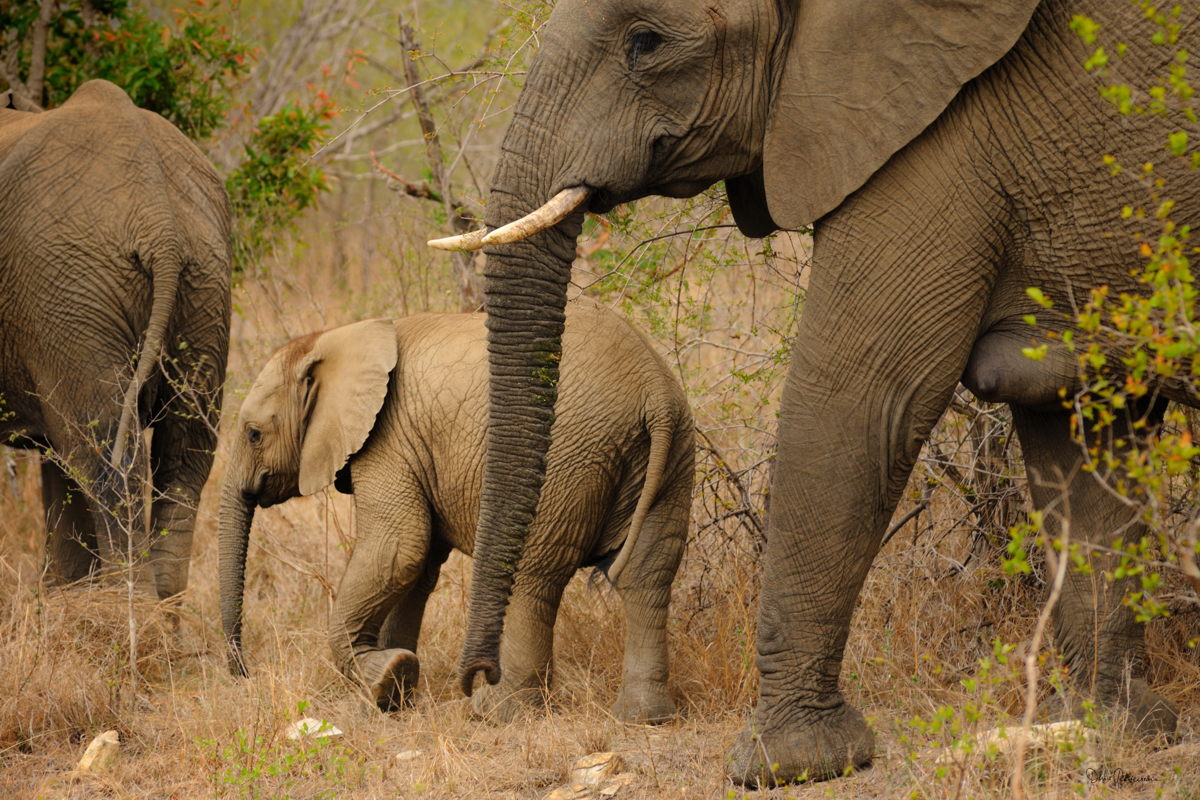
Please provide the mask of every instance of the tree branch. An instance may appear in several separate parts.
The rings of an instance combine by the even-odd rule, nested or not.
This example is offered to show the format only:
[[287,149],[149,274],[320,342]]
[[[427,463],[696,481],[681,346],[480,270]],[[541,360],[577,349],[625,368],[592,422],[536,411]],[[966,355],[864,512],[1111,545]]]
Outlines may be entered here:
[[928,508],[930,504],[930,499],[923,499],[918,505],[911,509],[892,525],[883,538],[880,546],[880,550],[903,528],[905,524],[918,516],[920,512]]
[[51,17],[53,0],[41,0],[39,15],[34,25],[33,32],[29,72],[26,84],[26,92],[30,100],[40,105],[43,98],[45,63],[48,33]]
[[429,200],[441,204],[445,203],[443,197],[426,183],[419,186],[412,183],[381,165],[376,158],[375,152],[371,150],[369,155],[373,167],[381,173],[396,183],[401,190],[407,195],[415,198]]

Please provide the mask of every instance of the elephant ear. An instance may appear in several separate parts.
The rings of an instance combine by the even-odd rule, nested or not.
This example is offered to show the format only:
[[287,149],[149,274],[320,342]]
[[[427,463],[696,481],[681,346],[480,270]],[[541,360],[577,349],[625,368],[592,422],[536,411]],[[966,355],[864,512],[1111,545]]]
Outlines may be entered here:
[[726,192],[734,219],[741,233],[750,238],[763,238],[780,227],[771,216],[765,192],[764,172],[761,167],[755,172],[726,180]]
[[397,364],[398,351],[394,326],[390,320],[368,320],[328,331],[315,338],[311,351],[298,363],[297,372],[302,409],[307,421],[301,447],[298,484],[301,495],[311,495],[334,482],[338,472],[364,444],[387,395],[390,374]]
[[765,195],[770,217],[784,229],[808,225],[835,208],[895,154],[937,118],[964,85],[1002,57],[1018,41],[1037,5],[1037,0],[965,0],[961,2],[935,2],[916,0],[789,0],[793,11],[793,30],[776,96],[768,118],[763,154]]

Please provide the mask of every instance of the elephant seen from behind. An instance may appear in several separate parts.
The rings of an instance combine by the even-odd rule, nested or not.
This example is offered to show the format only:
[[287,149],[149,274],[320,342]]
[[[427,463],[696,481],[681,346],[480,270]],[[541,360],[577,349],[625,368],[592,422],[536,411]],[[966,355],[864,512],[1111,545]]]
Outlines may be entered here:
[[[212,465],[229,338],[231,277],[231,208],[220,176],[198,148],[160,115],[136,108],[124,91],[105,80],[86,82],[59,108],[39,113],[0,108],[0,400],[0,436],[6,445],[51,452],[40,468],[49,535],[50,574],[58,582],[70,583],[97,571],[131,568],[139,585],[165,599],[187,587],[197,503]],[[145,528],[143,497],[148,472],[153,489],[149,531]],[[145,428],[154,430],[149,449],[142,446]]]
[[[245,672],[241,633],[246,554],[254,510],[330,487],[354,494],[358,536],[338,593],[329,638],[337,667],[368,689],[381,710],[397,709],[411,697],[419,674],[417,643],[427,600],[451,549],[474,554],[488,415],[486,346],[483,314],[425,314],[396,320],[370,320],[303,337],[284,345],[265,365],[241,407],[223,489],[219,524],[222,620],[231,651],[231,670]],[[572,359],[557,385],[559,422],[547,462],[544,502],[532,526],[524,567],[514,589],[501,655],[505,680],[475,697],[476,711],[504,720],[540,700],[550,677],[554,624],[562,593],[575,571],[591,565],[602,569],[623,599],[627,623],[623,681],[612,713],[625,721],[662,722],[676,713],[668,688],[666,625],[671,588],[685,545],[693,484],[694,428],[682,387],[644,339],[614,313],[579,301],[568,309],[564,346]]]

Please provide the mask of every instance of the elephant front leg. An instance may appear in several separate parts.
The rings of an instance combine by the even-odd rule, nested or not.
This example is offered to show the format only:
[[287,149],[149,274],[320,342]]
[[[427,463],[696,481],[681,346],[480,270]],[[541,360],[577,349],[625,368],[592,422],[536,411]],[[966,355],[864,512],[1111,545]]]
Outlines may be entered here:
[[915,455],[896,453],[893,463],[878,463],[876,447],[888,451],[889,442],[871,438],[876,427],[852,412],[856,402],[847,397],[822,414],[803,401],[800,371],[793,365],[785,390],[778,459],[771,489],[771,507],[757,625],[757,666],[761,674],[760,693],[753,719],[729,751],[727,769],[732,778],[749,786],[831,778],[841,775],[846,768],[867,765],[874,754],[874,736],[861,712],[846,704],[837,686],[854,606],[896,501],[887,487],[904,483]]
[[[911,204],[897,204],[887,191],[849,199],[845,219],[824,222],[817,232],[812,280],[784,388],[756,637],[761,692],[752,721],[728,753],[727,772],[734,780],[751,786],[832,778],[872,760],[875,739],[861,712],[847,705],[838,689],[843,655],[857,598],[925,439],[948,404],[966,363],[988,299],[996,254],[969,236],[977,228],[959,215],[951,199],[946,208],[922,209],[922,200],[937,197],[912,195]],[[942,219],[945,226],[960,225],[952,234],[932,229],[924,219]]]
[[[419,661],[410,648],[389,646],[381,638],[381,629],[393,609],[402,604],[422,576],[430,542],[430,516],[422,494],[405,487],[403,479],[384,480],[386,489],[355,472],[358,539],[337,595],[329,636],[334,662],[342,673],[366,688],[378,708],[386,713],[412,704],[419,676]],[[406,500],[396,502],[397,493]]]
[[[1144,678],[1144,626],[1137,622],[1134,611],[1123,602],[1127,592],[1139,588],[1135,577],[1107,581],[1102,573],[1117,567],[1118,559],[1101,553],[1088,553],[1089,573],[1069,568],[1052,618],[1057,646],[1065,659],[1076,696],[1054,700],[1060,711],[1077,718],[1084,714],[1083,700],[1090,699],[1108,711],[1119,711],[1133,729],[1149,737],[1162,733],[1173,739],[1179,714],[1171,702],[1151,691]],[[1107,547],[1117,538],[1135,543],[1147,534],[1147,527],[1138,521],[1136,509],[1123,503],[1091,473],[1081,472],[1082,455],[1079,444],[1071,439],[1069,412],[1042,413],[1013,405],[1013,418],[1025,458],[1031,494],[1037,509],[1046,511],[1047,534],[1061,537],[1061,517],[1069,519],[1072,538]],[[1115,440],[1127,441],[1133,433],[1125,419],[1117,419],[1111,433]],[[1150,430],[1160,424],[1166,403],[1162,400],[1160,407],[1150,410]]]

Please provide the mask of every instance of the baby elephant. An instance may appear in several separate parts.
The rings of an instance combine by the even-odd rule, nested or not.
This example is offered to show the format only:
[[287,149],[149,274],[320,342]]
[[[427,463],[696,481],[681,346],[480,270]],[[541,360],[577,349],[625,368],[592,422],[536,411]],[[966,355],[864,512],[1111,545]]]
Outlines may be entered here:
[[[481,493],[488,401],[487,349],[483,314],[426,314],[393,321],[375,319],[300,338],[282,347],[266,364],[242,405],[223,491],[220,515],[221,618],[231,649],[231,670],[245,674],[240,645],[245,558],[254,510],[333,486],[356,497],[357,541],[338,594],[329,638],[337,666],[369,689],[381,710],[392,710],[410,699],[418,677],[417,642],[426,603],[451,548],[472,554]],[[574,302],[568,309],[562,344],[564,355],[545,486],[514,584],[501,649],[501,682],[476,694],[475,710],[508,721],[522,706],[539,702],[550,675],[554,624],[563,591],[576,569],[593,565],[603,569],[623,599],[627,622],[623,682],[612,713],[626,722],[660,722],[675,715],[667,690],[666,622],[671,586],[684,550],[693,481],[694,425],[681,387],[646,341],[619,317],[601,308]]]

